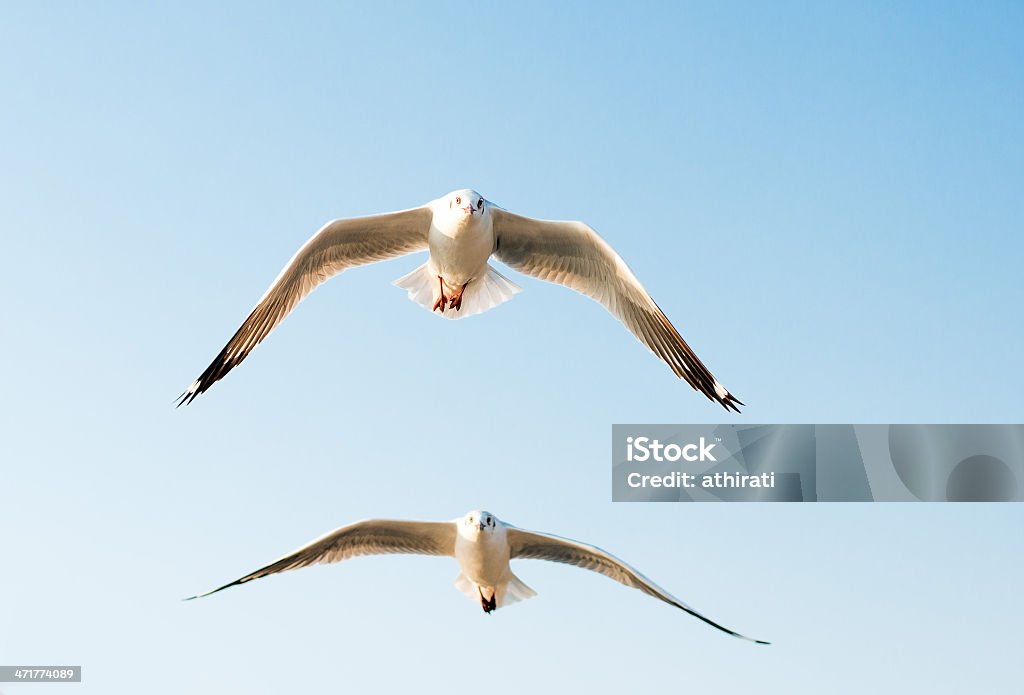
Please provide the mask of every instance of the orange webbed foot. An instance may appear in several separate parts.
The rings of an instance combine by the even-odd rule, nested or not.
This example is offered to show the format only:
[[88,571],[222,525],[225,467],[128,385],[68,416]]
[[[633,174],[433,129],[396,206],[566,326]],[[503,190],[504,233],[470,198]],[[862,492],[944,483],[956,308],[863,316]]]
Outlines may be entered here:
[[454,294],[449,299],[449,308],[453,308],[458,312],[461,308],[463,295],[468,283],[466,283]]
[[444,283],[443,279],[439,274],[438,278],[439,282],[439,297],[435,302],[433,306],[432,311],[440,310],[443,313],[449,300],[444,293]]

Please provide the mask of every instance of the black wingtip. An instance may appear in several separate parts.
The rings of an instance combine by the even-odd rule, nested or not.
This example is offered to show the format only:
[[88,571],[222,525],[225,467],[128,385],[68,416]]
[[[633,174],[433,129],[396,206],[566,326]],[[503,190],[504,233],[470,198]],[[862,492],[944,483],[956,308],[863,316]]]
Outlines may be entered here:
[[746,404],[737,398],[733,395],[727,391],[726,399],[731,409],[735,412],[739,414],[741,412],[738,406],[745,406]]
[[177,398],[175,407],[178,408],[182,406],[191,404],[199,394],[203,393],[204,389],[199,379],[194,384]]
[[719,403],[725,410],[734,412],[740,414],[741,412],[738,406],[745,406],[746,404],[736,398],[730,393],[727,392],[724,398],[717,397],[717,394],[707,394],[709,399]]

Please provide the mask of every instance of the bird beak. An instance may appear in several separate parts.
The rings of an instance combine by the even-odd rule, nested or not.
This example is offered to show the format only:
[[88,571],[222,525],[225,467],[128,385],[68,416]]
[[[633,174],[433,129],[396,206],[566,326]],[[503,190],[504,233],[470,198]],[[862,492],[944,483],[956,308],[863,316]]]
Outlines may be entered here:
[[486,526],[486,524],[482,522],[479,522],[478,525],[479,530],[482,531]]
[[467,206],[462,208],[465,213],[469,215],[473,215],[475,211],[473,207],[471,206]]

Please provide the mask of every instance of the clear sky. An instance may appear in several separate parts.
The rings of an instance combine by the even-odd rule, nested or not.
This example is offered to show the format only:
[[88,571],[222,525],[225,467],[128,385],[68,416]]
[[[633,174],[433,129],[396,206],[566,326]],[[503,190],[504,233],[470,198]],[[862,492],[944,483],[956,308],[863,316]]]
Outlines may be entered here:
[[[434,4],[247,3],[186,4],[5,3],[0,12],[0,210],[5,308],[0,352],[5,381],[0,410],[0,664],[83,664],[86,682],[62,689],[93,693],[321,693],[400,689],[425,693],[686,688],[719,692],[1006,692],[1018,684],[1024,584],[1023,505],[615,505],[610,502],[610,425],[615,422],[1021,422],[1024,180],[1024,11],[1019,3]],[[584,219],[618,249],[718,378],[749,406],[732,417],[678,381],[597,305],[564,289],[516,276],[525,293],[490,313],[455,323],[432,317],[388,284],[423,261],[412,257],[349,272],[318,290],[235,372],[186,409],[172,401],[211,360],[295,249],[325,220],[415,206],[462,185],[527,216]],[[274,577],[191,604],[178,599],[233,579],[339,525],[365,517],[452,518],[481,506],[516,524],[599,543],[723,624],[775,643],[765,648],[733,640],[639,593],[575,568],[522,561],[516,571],[540,596],[487,617],[453,588],[456,564],[438,558],[376,557]],[[0,685],[0,693],[49,692],[49,686]]]

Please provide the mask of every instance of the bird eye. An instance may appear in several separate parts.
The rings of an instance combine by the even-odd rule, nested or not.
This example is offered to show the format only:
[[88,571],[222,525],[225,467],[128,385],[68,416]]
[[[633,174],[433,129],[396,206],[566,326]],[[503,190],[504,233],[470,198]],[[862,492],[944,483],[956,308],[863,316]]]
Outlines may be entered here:
[[483,206],[483,200],[482,198],[478,200],[477,208],[480,210],[482,210]]
[[456,197],[455,202],[458,205],[462,204],[461,203],[461,197]]

